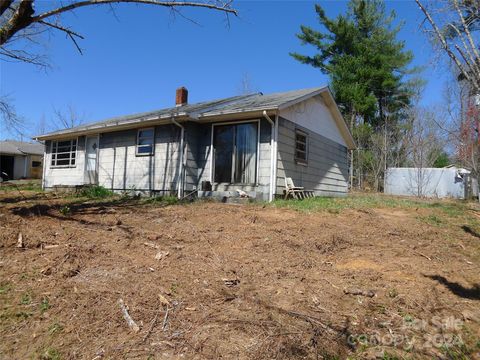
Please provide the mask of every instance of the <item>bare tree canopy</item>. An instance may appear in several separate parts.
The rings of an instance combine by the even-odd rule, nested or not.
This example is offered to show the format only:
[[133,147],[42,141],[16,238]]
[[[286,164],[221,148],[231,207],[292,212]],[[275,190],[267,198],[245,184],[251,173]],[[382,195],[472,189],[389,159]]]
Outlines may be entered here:
[[[14,134],[22,134],[21,130],[23,123],[23,119],[21,119],[17,113],[15,108],[10,98],[6,95],[0,95],[0,116],[2,119],[0,125],[4,125],[6,129],[2,129],[7,133]],[[0,127],[0,131],[2,130]]]
[[[48,30],[61,31],[69,37],[80,52],[82,52],[77,42],[84,37],[61,22],[61,15],[83,7],[96,6],[111,6],[123,3],[134,3],[168,8],[177,12],[179,8],[192,7],[204,8],[221,12],[227,15],[232,14],[237,15],[237,11],[231,7],[232,0],[226,1],[219,0],[205,1],[197,0],[187,1],[135,0],[99,0],[67,1],[58,2],[54,1],[41,3],[42,12],[36,13],[35,5],[39,5],[41,0],[0,0],[0,55],[8,58],[43,66],[45,63],[40,55],[33,54],[21,49],[14,49],[10,46],[20,39],[29,39]],[[48,8],[48,4],[54,5]]]
[[480,91],[480,55],[478,35],[480,28],[480,1],[476,0],[447,0],[431,1],[415,0],[418,5],[425,16],[431,28],[426,28],[426,30],[456,66],[460,75],[458,79],[465,80],[469,83],[472,92],[478,94]]
[[56,122],[59,128],[64,128],[66,129],[75,127],[80,125],[84,122],[85,118],[85,114],[81,114],[76,110],[74,106],[68,105],[65,110],[54,108],[53,110]]
[[[112,9],[114,5],[129,3],[133,3],[167,8],[177,14],[181,8],[194,7],[217,11],[226,15],[227,19],[230,14],[237,15],[237,11],[231,6],[233,0],[202,0],[180,1],[172,0],[168,1],[156,0],[89,0],[51,1],[29,0],[0,0],[0,60],[7,60],[24,62],[42,67],[48,67],[48,62],[44,56],[35,52],[30,45],[38,45],[37,36],[49,31],[58,31],[67,35],[78,51],[82,52],[77,40],[85,38],[62,22],[62,15],[72,12],[76,9],[97,6],[106,6]],[[4,94],[0,94],[0,124],[8,132],[21,134],[23,122],[16,112],[11,99]],[[73,126],[73,112],[70,108],[68,116],[59,111],[55,112],[58,121],[65,127]]]

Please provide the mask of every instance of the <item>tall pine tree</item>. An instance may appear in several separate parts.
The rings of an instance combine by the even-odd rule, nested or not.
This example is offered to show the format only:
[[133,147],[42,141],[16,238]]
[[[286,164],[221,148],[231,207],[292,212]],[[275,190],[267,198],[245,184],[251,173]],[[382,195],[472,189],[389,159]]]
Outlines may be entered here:
[[[301,62],[318,68],[330,77],[330,85],[339,106],[363,152],[359,154],[355,173],[357,178],[366,172],[368,177],[373,177],[373,181],[378,190],[388,158],[388,150],[393,149],[398,152],[397,144],[392,144],[400,138],[401,124],[404,114],[404,109],[409,107],[414,93],[414,88],[409,76],[419,69],[409,67],[413,57],[411,51],[406,51],[404,43],[396,38],[403,24],[394,26],[395,12],[387,14],[382,0],[350,0],[346,14],[341,14],[334,18],[329,18],[320,4],[314,7],[323,30],[319,31],[306,26],[301,26],[301,31],[297,36],[303,44],[315,46],[317,53],[310,55],[291,53],[294,58]],[[377,138],[380,131],[384,132],[385,141],[382,148],[378,149],[382,142]],[[387,136],[389,141],[388,149],[386,143]]]

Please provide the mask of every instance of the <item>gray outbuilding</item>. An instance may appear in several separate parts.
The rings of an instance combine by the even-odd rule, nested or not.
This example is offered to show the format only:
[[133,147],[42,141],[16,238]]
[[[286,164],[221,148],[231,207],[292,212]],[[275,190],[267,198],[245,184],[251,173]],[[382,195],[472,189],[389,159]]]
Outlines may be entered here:
[[385,193],[392,195],[415,196],[419,197],[442,198],[469,199],[468,198],[478,197],[478,184],[475,178],[472,177],[470,171],[453,166],[449,166],[444,168],[388,168],[385,179]]
[[269,200],[284,193],[286,176],[292,178],[296,186],[302,186],[318,195],[341,196],[348,192],[348,176],[347,151],[355,147],[353,139],[328,87],[292,91],[265,95],[257,93],[188,105],[188,92],[184,87],[177,89],[175,107],[111,119],[38,136],[46,145],[46,164],[42,184],[46,189],[60,186],[75,186],[87,184],[98,184],[114,191],[133,191],[154,195],[175,194],[180,197],[194,191],[200,196],[229,197],[241,191],[256,199]]
[[0,181],[23,179],[27,178],[38,179],[42,177],[44,145],[39,143],[33,143],[10,140],[3,141],[0,141]]

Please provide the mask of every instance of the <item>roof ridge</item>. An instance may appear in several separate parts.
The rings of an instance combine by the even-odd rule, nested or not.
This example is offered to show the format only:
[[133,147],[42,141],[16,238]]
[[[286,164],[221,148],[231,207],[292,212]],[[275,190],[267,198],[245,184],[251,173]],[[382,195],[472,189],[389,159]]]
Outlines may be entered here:
[[280,105],[300,100],[327,88],[327,86],[320,86],[322,87],[308,88],[265,94],[261,92],[255,92],[189,104],[120,116],[113,117],[99,121],[93,121],[73,128],[54,131],[34,137],[37,139],[45,139],[49,137],[69,134],[79,132],[91,131],[98,129],[112,128],[116,126],[133,124],[152,120],[182,117],[191,120],[206,116],[215,116],[221,114],[231,114],[246,111],[258,111],[268,109],[278,109]]

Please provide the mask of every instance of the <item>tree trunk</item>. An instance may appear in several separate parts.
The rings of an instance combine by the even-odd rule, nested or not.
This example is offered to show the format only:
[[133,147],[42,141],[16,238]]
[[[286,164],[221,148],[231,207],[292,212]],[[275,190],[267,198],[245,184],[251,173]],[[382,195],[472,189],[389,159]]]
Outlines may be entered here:
[[[33,4],[33,0],[21,0],[21,1],[13,15],[10,19],[0,30],[0,46],[4,45],[12,36],[20,30],[25,28],[32,24],[33,20],[32,16],[34,13]],[[2,6],[4,5],[2,2]]]

